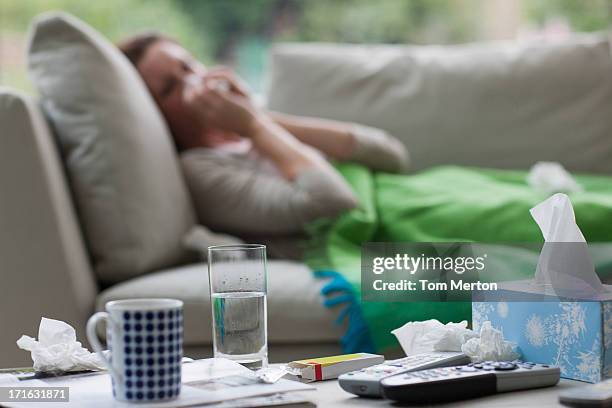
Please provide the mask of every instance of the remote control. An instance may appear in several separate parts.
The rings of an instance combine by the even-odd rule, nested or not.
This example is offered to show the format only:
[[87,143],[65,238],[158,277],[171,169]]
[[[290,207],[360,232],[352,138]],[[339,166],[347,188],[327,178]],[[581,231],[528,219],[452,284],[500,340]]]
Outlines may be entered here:
[[508,362],[492,362],[472,363],[462,366],[439,368],[397,375],[383,379],[381,383],[384,397],[392,400],[411,403],[432,403],[453,401],[462,399],[478,397],[502,392],[550,386],[556,385],[560,378],[560,371],[559,367],[520,361]]
[[568,406],[590,408],[597,408],[612,407],[612,379],[600,382],[601,383],[572,388],[560,394],[559,399],[560,403]]
[[360,396],[373,397],[382,397],[382,390],[379,382],[384,378],[407,372],[439,367],[452,366],[469,363],[470,359],[464,354],[460,352],[430,352],[406,357],[401,359],[393,360],[357,371],[346,373],[339,377],[339,384],[346,391]]

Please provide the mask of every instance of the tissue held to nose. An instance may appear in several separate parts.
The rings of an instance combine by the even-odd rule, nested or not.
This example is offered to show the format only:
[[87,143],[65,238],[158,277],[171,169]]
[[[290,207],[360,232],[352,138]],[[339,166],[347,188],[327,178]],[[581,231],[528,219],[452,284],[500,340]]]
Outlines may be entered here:
[[489,322],[484,322],[479,334],[467,328],[467,321],[444,324],[437,320],[432,319],[425,321],[408,322],[403,326],[392,331],[407,356],[434,351],[462,351],[474,361],[499,361],[514,360],[520,356],[515,350],[515,344],[504,340],[501,332],[493,328]]
[[38,372],[46,372],[58,374],[71,371],[94,370],[104,370],[105,366],[97,354],[90,352],[77,341],[75,329],[65,322],[43,317],[39,325],[38,340],[23,334],[17,341],[18,347],[24,350],[30,351],[33,362],[33,368]]

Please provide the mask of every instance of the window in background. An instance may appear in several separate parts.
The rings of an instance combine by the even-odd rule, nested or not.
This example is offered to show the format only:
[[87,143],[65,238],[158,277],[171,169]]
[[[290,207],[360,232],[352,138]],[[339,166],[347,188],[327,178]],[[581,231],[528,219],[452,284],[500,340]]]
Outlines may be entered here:
[[86,21],[114,41],[144,29],[158,30],[175,37],[207,64],[221,63],[233,66],[257,91],[261,90],[267,52],[272,43],[280,41],[316,41],[362,43],[423,44],[447,44],[473,41],[509,39],[530,37],[561,38],[574,31],[594,31],[608,29],[612,13],[612,0],[317,0],[112,0],[94,1],[72,0],[0,0],[0,84],[31,90],[26,74],[24,57],[27,28],[33,17],[41,12],[54,9],[67,11]]

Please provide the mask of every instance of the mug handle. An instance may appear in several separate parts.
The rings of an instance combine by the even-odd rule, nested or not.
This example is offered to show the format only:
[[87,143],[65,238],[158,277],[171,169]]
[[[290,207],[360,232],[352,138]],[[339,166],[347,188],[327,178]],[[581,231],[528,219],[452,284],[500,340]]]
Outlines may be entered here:
[[105,354],[97,333],[97,325],[100,320],[106,320],[107,324],[113,324],[112,320],[107,312],[97,312],[89,318],[86,328],[87,337],[94,351],[98,354],[100,358],[106,366],[110,374],[114,377],[116,382],[120,381],[119,373],[112,365],[110,361]]

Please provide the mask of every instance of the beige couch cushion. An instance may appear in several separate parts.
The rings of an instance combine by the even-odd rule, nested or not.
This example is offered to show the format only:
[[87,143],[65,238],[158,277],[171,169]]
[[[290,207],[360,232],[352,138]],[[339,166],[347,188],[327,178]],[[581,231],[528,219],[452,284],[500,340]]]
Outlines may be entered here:
[[[337,342],[345,329],[333,323],[339,311],[335,309],[330,310],[324,307],[320,290],[324,282],[313,277],[311,270],[302,264],[288,261],[270,260],[268,264],[268,295],[267,300],[269,341],[276,343],[302,343]],[[102,292],[97,299],[98,310],[102,310],[106,301],[129,298],[164,297],[178,298],[184,301],[185,345],[212,344],[211,329],[211,307],[210,303],[207,268],[205,264],[193,265],[156,273],[134,279],[117,285]]]
[[558,161],[573,171],[612,173],[612,61],[608,37],[596,36],[575,36],[560,43],[500,43],[448,46],[362,46],[307,44],[288,44],[277,46],[272,52],[270,85],[267,97],[270,108],[284,112],[360,122],[387,130],[402,140],[410,151],[414,170],[444,164],[472,165],[502,168],[526,168],[541,160]]
[[147,272],[174,265],[184,260],[186,253],[181,244],[181,238],[195,222],[194,211],[178,166],[176,155],[165,123],[139,75],[129,62],[113,45],[84,23],[66,14],[47,14],[37,18],[33,24],[29,53],[30,74],[41,96],[43,107],[57,133],[77,206],[98,278],[104,282],[116,282]]

